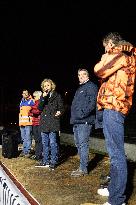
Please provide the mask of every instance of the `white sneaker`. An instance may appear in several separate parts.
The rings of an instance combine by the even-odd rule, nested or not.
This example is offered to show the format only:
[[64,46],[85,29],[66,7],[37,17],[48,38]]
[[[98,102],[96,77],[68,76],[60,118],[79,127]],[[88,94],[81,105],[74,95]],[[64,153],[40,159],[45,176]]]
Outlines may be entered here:
[[[107,202],[102,205],[111,205],[111,204]],[[122,205],[126,205],[124,202]]]
[[[97,193],[102,196],[107,196],[108,197],[109,196],[109,192],[107,188],[101,188],[97,190]],[[109,204],[105,204],[103,205],[107,205]],[[108,203],[107,201],[106,203]]]

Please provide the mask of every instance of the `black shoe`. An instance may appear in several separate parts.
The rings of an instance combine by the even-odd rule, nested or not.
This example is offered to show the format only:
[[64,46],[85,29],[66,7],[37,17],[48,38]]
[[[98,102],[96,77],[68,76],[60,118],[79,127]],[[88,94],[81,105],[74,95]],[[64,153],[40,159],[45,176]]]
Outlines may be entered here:
[[20,157],[24,157],[25,155],[22,151],[19,156]]
[[110,181],[110,176],[108,175],[102,175],[100,176],[100,180],[106,181],[104,182]]
[[49,167],[50,170],[55,170],[56,166],[57,165],[50,164]]
[[32,155],[30,158],[30,159],[40,161],[41,160],[40,157],[35,156],[37,155]]
[[108,185],[111,179],[109,175],[101,175],[100,180],[100,186],[106,188],[104,187],[108,187]]

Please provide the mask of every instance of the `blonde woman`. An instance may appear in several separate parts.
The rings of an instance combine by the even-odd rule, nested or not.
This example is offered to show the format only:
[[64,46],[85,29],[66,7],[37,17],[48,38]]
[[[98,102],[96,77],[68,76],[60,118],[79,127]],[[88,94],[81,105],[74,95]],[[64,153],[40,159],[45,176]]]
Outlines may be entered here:
[[35,156],[34,154],[31,158],[36,160],[40,160],[42,157],[42,141],[40,128],[39,124],[40,122],[40,118],[41,112],[38,108],[39,104],[39,100],[42,94],[42,92],[40,91],[36,91],[33,94],[34,104],[35,105],[31,106],[31,109],[29,115],[32,116],[32,128],[34,129],[32,129],[34,137],[35,143]]
[[58,162],[58,146],[57,139],[58,133],[60,130],[60,118],[64,110],[64,107],[62,97],[55,91],[56,87],[56,84],[50,79],[44,79],[41,84],[42,91],[43,91],[42,95],[40,99],[39,108],[42,112],[40,122],[41,134],[42,138],[43,150],[43,158],[42,162],[36,167],[48,167],[53,170],[56,166]]

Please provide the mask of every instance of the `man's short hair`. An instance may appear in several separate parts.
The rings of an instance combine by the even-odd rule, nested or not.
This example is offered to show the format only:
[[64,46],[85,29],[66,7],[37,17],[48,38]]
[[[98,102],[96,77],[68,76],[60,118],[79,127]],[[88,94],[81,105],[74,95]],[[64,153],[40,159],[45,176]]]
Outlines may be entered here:
[[22,92],[26,91],[29,95],[30,93],[30,91],[29,90],[24,88],[22,91]]
[[103,44],[106,44],[110,41],[108,40],[112,40],[112,42],[116,45],[118,45],[119,42],[123,40],[121,36],[118,32],[110,32],[112,33],[108,33],[103,39]]
[[87,69],[83,68],[79,68],[78,70],[78,74],[80,71],[85,71],[87,74],[89,78],[89,73]]

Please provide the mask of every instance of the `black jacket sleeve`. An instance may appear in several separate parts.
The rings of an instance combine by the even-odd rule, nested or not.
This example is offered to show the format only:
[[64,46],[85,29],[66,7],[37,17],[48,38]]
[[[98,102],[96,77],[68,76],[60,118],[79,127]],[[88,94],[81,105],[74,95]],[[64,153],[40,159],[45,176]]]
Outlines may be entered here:
[[39,102],[38,108],[40,111],[44,111],[43,110],[48,101],[49,95],[45,96],[47,97],[42,97],[41,95]]

